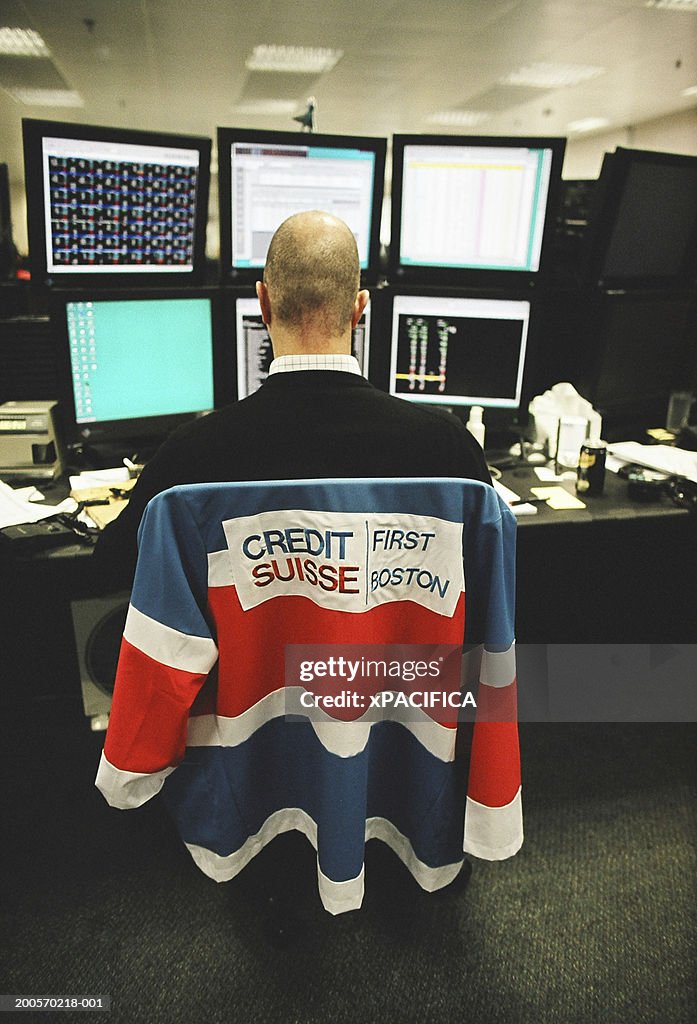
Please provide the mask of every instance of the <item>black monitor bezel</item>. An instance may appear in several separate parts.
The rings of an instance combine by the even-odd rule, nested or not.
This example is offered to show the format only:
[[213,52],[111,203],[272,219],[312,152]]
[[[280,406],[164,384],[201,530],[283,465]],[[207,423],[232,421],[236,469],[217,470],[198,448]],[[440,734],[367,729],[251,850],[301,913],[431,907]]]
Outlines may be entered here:
[[263,267],[238,268],[233,266],[232,235],[230,228],[232,217],[231,154],[232,145],[239,142],[347,149],[365,149],[375,154],[375,169],[370,228],[370,239],[367,267],[361,270],[361,285],[371,285],[377,283],[380,273],[380,231],[385,183],[385,167],[388,139],[369,136],[324,134],[229,127],[217,127],[219,231],[220,235],[220,274],[222,283],[244,287],[261,279]]
[[[394,298],[398,296],[419,296],[441,298],[478,299],[528,302],[530,309],[520,399],[518,405],[502,406],[484,406],[485,425],[490,426],[496,431],[513,424],[526,421],[528,404],[532,396],[530,390],[532,384],[531,375],[537,348],[540,317],[540,298],[524,287],[511,287],[507,289],[459,288],[445,285],[438,287],[427,284],[391,284],[380,291],[378,335],[385,340],[380,353],[375,352],[373,367],[375,385],[391,395],[391,371],[392,333]],[[429,403],[426,398],[413,404],[451,410],[461,420],[466,420],[472,404],[456,403]]]
[[[578,346],[583,352],[583,365],[577,383],[580,391],[602,415],[604,424],[613,435],[609,439],[625,439],[635,433],[639,436],[665,422],[670,394],[674,389],[689,388],[695,372],[694,346],[692,340],[697,322],[697,297],[687,289],[598,289],[587,306],[583,329],[579,336]],[[650,354],[641,344],[634,360],[623,359],[622,347],[633,348],[638,340],[637,333],[645,330],[650,334]],[[650,387],[640,384],[649,375],[640,373],[649,353],[654,364],[660,363],[666,374],[653,374]],[[653,330],[658,323],[672,326],[667,347]],[[622,367],[622,386],[614,389],[610,373],[613,363]],[[647,307],[655,307],[655,314],[646,314]]]
[[[230,393],[227,400],[234,401],[241,401],[250,396],[253,392],[241,395],[239,377],[239,347],[240,343],[237,314],[239,301],[244,300],[253,302],[257,300],[256,293],[253,287],[248,286],[231,286],[224,289],[225,299],[225,316],[226,332],[234,341],[234,352],[231,360],[234,365],[234,372],[231,386],[228,386]],[[383,290],[377,289],[370,291],[370,324],[368,338],[368,357],[367,366],[361,367],[362,375],[369,379],[373,355],[372,343],[376,336],[381,336],[375,326],[376,312],[376,302],[375,295],[381,296]],[[262,310],[258,307],[260,317]]]
[[0,281],[7,280],[11,277],[16,263],[16,252],[13,237],[9,173],[9,168],[7,163],[0,162]]
[[[211,139],[206,137],[39,119],[23,118],[22,123],[29,251],[32,283],[64,289],[75,288],[141,287],[145,288],[194,286],[205,281],[206,263],[205,253],[209,203]],[[99,142],[196,149],[200,157],[194,232],[193,269],[160,273],[156,271],[140,272],[119,271],[112,274],[104,271],[92,274],[88,271],[78,273],[62,272],[51,275],[47,269],[47,242],[44,215],[44,181],[41,139],[51,137]]]
[[[135,451],[138,444],[157,445],[176,427],[199,418],[226,403],[230,396],[225,384],[228,372],[229,352],[224,338],[222,299],[219,289],[213,286],[183,288],[123,288],[117,291],[113,289],[53,289],[50,298],[50,313],[58,374],[60,411],[65,443],[69,446],[96,448],[121,442]],[[79,424],[76,419],[67,318],[67,304],[71,302],[191,299],[210,299],[214,405],[211,410],[112,420],[103,420],[88,424]]]
[[655,275],[607,274],[604,268],[610,244],[621,212],[624,194],[632,164],[645,163],[675,167],[690,166],[697,168],[697,156],[634,149],[626,147],[616,147],[615,151],[604,155],[592,205],[582,259],[582,276],[585,282],[602,289],[633,290],[679,289],[693,287],[697,278],[697,216],[691,234],[683,254],[682,265],[677,273]]
[[[400,286],[418,281],[452,287],[480,288],[501,287],[506,289],[535,287],[548,279],[553,261],[552,251],[558,211],[561,199],[561,174],[567,139],[563,137],[496,136],[440,134],[395,134],[392,138],[391,236],[389,250],[389,282]],[[552,154],[539,266],[538,271],[422,265],[401,263],[400,255],[404,160],[404,151],[406,146],[422,146],[481,147],[550,149]]]
[[5,244],[12,245],[12,222],[10,188],[9,168],[7,163],[0,162],[0,245]]

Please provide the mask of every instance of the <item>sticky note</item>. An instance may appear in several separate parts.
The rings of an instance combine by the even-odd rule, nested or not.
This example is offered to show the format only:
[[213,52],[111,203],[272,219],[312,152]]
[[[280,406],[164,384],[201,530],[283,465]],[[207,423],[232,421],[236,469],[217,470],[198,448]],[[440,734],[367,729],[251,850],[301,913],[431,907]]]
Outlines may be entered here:
[[531,490],[534,495],[539,498],[545,499],[547,505],[555,510],[576,509],[583,509],[587,506],[576,497],[568,492],[565,488],[558,486],[549,486],[547,487],[532,487]]

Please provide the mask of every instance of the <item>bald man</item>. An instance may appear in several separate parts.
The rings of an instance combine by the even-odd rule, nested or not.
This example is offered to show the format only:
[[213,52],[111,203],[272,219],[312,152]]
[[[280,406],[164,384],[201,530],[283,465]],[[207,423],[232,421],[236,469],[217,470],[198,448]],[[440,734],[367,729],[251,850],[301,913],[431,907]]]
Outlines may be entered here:
[[276,231],[269,248],[262,282],[257,283],[257,293],[274,352],[268,379],[249,397],[177,429],[147,464],[123,513],[102,533],[92,559],[101,587],[112,590],[130,586],[135,565],[137,530],[145,504],[156,493],[176,484],[231,481],[318,478],[448,476],[471,478],[491,483],[482,450],[459,419],[438,408],[417,406],[376,389],[361,374],[357,360],[351,355],[352,328],[357,324],[369,299],[368,291],[360,290],[359,258],[354,237],[344,222],[318,210],[290,216]]
[[351,353],[351,331],[357,324],[369,300],[369,292],[360,289],[360,270],[355,238],[344,221],[318,211],[295,214],[283,223],[272,238],[267,255],[263,282],[257,282],[257,294],[276,358],[304,353],[347,355]]

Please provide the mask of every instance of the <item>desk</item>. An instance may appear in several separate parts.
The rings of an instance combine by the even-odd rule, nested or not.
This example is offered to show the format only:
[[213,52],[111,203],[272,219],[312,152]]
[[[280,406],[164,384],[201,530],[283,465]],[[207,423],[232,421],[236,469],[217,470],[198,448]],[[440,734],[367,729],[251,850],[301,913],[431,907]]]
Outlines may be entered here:
[[[587,509],[556,512],[541,505],[537,515],[519,518],[516,633],[519,643],[694,643],[697,639],[697,516],[674,506],[666,496],[653,505],[628,501],[625,482],[607,474],[605,495],[586,499]],[[3,565],[3,586],[0,602],[3,660],[0,700],[27,695],[75,694],[79,692],[77,663],[69,601],[89,594],[88,569],[89,550],[76,544],[42,554],[10,569]],[[523,496],[538,482],[531,467],[505,471],[502,482]]]
[[[542,504],[535,515],[518,519],[517,637],[519,643],[692,643],[697,639],[697,516],[677,506],[665,495],[658,502],[642,503],[627,498],[627,482],[607,472],[604,495],[584,498],[585,510],[553,511]],[[531,466],[506,471],[501,481],[524,498],[539,482]]]

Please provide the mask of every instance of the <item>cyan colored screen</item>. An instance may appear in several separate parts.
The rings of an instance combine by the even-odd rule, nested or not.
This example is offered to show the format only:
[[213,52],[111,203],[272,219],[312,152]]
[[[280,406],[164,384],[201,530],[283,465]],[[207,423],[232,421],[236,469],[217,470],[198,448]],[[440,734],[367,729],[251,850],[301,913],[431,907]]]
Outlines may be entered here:
[[214,407],[211,305],[208,298],[165,299],[71,302],[66,305],[77,422],[107,421],[203,411]]

